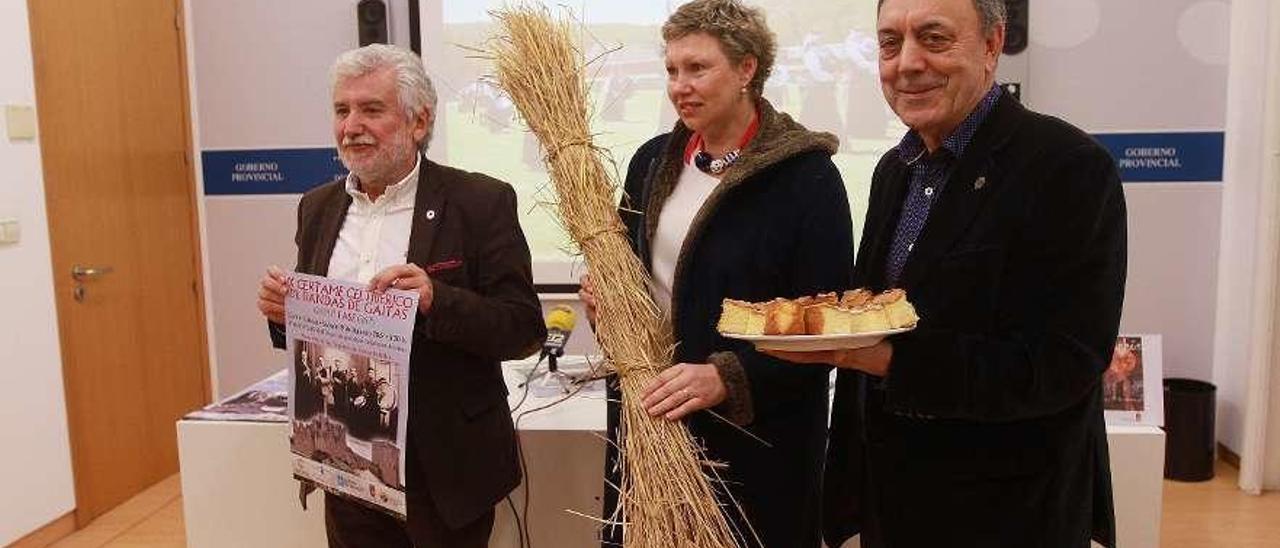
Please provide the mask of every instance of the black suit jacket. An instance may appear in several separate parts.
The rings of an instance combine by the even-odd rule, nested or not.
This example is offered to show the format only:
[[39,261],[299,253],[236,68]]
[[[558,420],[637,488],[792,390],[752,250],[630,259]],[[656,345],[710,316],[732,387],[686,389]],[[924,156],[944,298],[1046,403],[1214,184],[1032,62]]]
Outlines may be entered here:
[[[1100,376],[1108,365],[1118,328],[1126,271],[1126,214],[1122,187],[1110,155],[1090,137],[1060,120],[1030,112],[1006,95],[1000,99],[956,164],[899,279],[922,318],[916,330],[894,338],[891,368],[884,380],[842,370],[837,382],[825,485],[824,528],[828,543],[834,546],[861,530],[864,547],[1087,547],[1089,537],[1114,546],[1114,522],[1106,436],[1101,405]],[[884,289],[886,260],[908,185],[909,169],[892,149],[877,165],[855,271],[855,284]]]
[[[451,526],[465,525],[490,509],[521,481],[515,435],[506,400],[506,389],[500,368],[500,360],[522,358],[537,350],[545,338],[545,327],[532,281],[530,253],[517,219],[516,195],[509,185],[481,174],[461,171],[422,159],[406,261],[428,269],[435,296],[427,316],[417,315],[410,361],[410,402],[407,458],[419,460],[427,485],[407,485],[408,489],[428,492],[443,519]],[[351,199],[340,179],[305,193],[298,207],[297,272],[325,275]]]

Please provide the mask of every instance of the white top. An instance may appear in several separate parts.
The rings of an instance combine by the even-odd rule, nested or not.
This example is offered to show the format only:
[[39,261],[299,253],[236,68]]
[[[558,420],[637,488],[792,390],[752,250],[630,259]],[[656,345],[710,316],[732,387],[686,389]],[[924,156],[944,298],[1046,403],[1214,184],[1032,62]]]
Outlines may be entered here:
[[662,207],[655,235],[652,243],[652,280],[650,284],[650,294],[664,314],[670,314],[675,270],[683,244],[693,221],[720,180],[705,173],[690,163],[685,163],[674,190]]
[[346,192],[353,198],[337,239],[329,265],[328,277],[355,282],[368,282],[375,274],[388,267],[405,263],[412,224],[421,158],[419,157],[410,173],[398,183],[388,186],[376,200],[370,200],[367,194],[360,190],[355,174],[349,174],[346,180]]

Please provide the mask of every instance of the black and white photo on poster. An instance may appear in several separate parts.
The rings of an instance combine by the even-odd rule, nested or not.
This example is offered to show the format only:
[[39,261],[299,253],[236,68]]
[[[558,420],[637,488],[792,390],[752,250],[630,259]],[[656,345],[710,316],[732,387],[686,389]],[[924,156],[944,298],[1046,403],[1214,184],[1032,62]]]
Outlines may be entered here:
[[361,501],[401,518],[405,515],[404,482],[404,453],[408,407],[408,360],[418,294],[395,290],[373,294],[361,284],[293,273],[287,276],[286,315],[290,381],[289,406],[294,475],[335,494]]
[[318,414],[324,414],[345,424],[349,435],[364,442],[379,440],[394,440],[399,422],[399,396],[397,388],[403,382],[399,377],[399,369],[390,361],[352,353],[338,348],[326,347],[314,342],[298,339],[293,350],[296,400],[293,416],[300,420],[306,420]]

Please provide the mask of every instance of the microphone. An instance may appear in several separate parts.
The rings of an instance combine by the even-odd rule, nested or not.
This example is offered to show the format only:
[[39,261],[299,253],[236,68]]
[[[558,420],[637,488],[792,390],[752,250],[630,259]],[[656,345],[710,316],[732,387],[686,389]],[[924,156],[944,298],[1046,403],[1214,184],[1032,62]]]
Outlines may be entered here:
[[552,372],[557,370],[556,359],[563,356],[565,346],[575,326],[575,315],[572,309],[566,305],[557,305],[552,307],[546,317],[547,336],[543,346],[540,359],[549,357],[549,368]]

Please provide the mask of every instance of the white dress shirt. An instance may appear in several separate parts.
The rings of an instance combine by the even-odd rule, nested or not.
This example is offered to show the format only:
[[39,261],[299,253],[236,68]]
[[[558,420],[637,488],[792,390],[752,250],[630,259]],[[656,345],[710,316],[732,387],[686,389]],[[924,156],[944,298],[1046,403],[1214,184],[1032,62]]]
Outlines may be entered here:
[[720,180],[705,173],[690,163],[686,163],[674,188],[661,210],[657,228],[652,244],[652,279],[650,285],[650,294],[664,314],[670,314],[675,270],[686,237],[693,221],[712,192],[719,185]]
[[329,265],[328,276],[332,278],[363,283],[385,268],[405,263],[411,231],[421,160],[420,155],[411,172],[399,182],[386,188],[383,194],[373,201],[361,190],[354,174],[348,174],[346,181],[346,192],[353,198],[337,239]]

